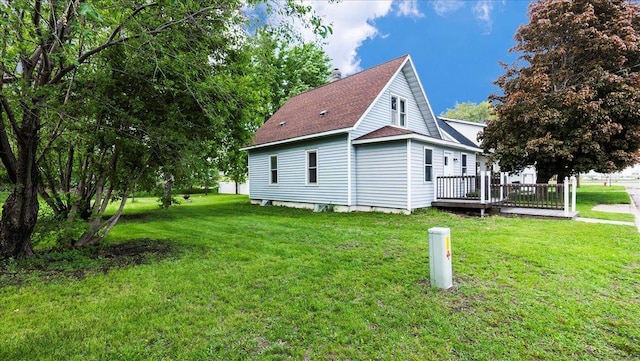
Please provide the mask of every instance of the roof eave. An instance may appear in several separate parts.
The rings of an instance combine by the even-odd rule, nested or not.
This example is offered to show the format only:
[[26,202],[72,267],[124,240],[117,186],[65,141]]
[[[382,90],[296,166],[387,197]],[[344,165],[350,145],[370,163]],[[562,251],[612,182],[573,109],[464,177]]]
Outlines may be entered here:
[[478,153],[482,153],[483,149],[477,147],[473,147],[441,139],[426,136],[418,134],[403,134],[401,135],[396,135],[384,137],[355,140],[351,141],[353,145],[368,144],[378,143],[401,140],[409,140],[407,139],[422,141],[427,143],[441,145],[456,149],[465,150],[471,152]]
[[271,142],[255,145],[250,146],[241,148],[241,150],[252,150],[280,145],[289,143],[302,141],[311,139],[324,137],[344,133],[348,133],[354,129],[351,127],[339,129],[318,133],[287,139]]

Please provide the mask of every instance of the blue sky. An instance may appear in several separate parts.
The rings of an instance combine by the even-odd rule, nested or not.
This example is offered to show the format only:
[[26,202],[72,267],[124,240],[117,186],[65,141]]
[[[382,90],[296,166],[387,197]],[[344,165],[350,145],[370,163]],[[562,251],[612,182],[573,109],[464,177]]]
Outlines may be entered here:
[[459,102],[471,101],[480,102],[500,90],[491,83],[505,71],[499,65],[500,61],[511,63],[517,56],[507,52],[514,44],[513,38],[517,27],[528,22],[527,15],[528,0],[429,0],[344,0],[338,3],[306,0],[327,23],[331,23],[334,32],[326,41],[325,50],[332,59],[332,65],[341,69],[344,75],[351,74],[405,54],[411,55],[432,108],[437,115]]

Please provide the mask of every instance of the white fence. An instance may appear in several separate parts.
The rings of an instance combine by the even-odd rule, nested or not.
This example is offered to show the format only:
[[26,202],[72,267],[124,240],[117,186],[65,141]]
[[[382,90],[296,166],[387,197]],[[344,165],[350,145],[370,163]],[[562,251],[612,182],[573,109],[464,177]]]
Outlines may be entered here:
[[[236,194],[236,183],[234,182],[219,182],[218,185],[218,193],[221,194]],[[238,194],[248,195],[249,193],[249,184],[248,182],[246,183],[242,183],[238,184]]]

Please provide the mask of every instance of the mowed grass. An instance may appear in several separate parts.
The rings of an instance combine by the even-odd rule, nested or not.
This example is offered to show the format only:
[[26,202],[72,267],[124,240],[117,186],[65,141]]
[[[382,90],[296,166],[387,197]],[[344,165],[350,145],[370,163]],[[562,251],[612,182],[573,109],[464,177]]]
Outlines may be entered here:
[[[246,196],[192,196],[192,201],[166,210],[158,209],[154,199],[139,199],[126,210],[127,218],[113,230],[103,247],[141,239],[170,245],[173,251],[164,257],[146,259],[139,264],[92,271],[80,277],[24,275],[18,263],[11,277],[5,275],[0,290],[0,360],[348,360],[400,360],[637,359],[640,355],[640,237],[634,227],[583,223],[570,221],[493,217],[469,218],[430,210],[409,216],[372,213],[315,213],[304,210],[250,205]],[[453,289],[441,290],[429,287],[428,228],[451,227],[454,281]]]
[[602,185],[583,185],[578,188],[577,197],[577,208],[580,217],[624,221],[633,222],[635,218],[633,214],[615,213],[596,211],[591,209],[598,204],[631,204],[630,198],[624,186],[619,185],[606,187]]

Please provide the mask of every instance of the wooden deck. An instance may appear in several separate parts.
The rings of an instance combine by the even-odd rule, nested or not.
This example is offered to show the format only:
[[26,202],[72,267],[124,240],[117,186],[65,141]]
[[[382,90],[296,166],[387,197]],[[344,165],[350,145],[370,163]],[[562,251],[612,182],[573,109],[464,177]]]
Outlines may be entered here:
[[441,200],[433,201],[432,204],[433,207],[442,208],[455,208],[476,209],[488,209],[493,206],[489,203],[480,203],[479,201],[473,200],[452,199],[450,200]]
[[510,215],[551,218],[575,219],[579,212],[569,212],[566,216],[564,210],[554,209],[531,208],[513,207],[501,207],[500,204],[492,203],[481,203],[475,200],[447,199],[449,200],[439,200],[431,202],[433,207],[442,209],[461,210],[479,210],[482,217],[487,210],[499,210],[501,214]]
[[[571,181],[565,177],[563,184],[511,184],[507,183],[506,173],[501,173],[497,180],[488,172],[483,171],[478,176],[452,176],[436,177],[435,199],[432,203],[432,207],[456,210],[479,210],[482,217],[487,210],[496,210],[503,214],[553,218],[573,219],[577,216],[576,207],[576,179],[572,176]],[[571,209],[571,212],[564,212]]]
[[485,211],[492,208],[492,205],[489,203],[481,203],[477,200],[448,199],[444,200],[438,200],[432,202],[432,207],[440,208],[453,209],[464,209],[479,210],[481,216],[484,216]]

